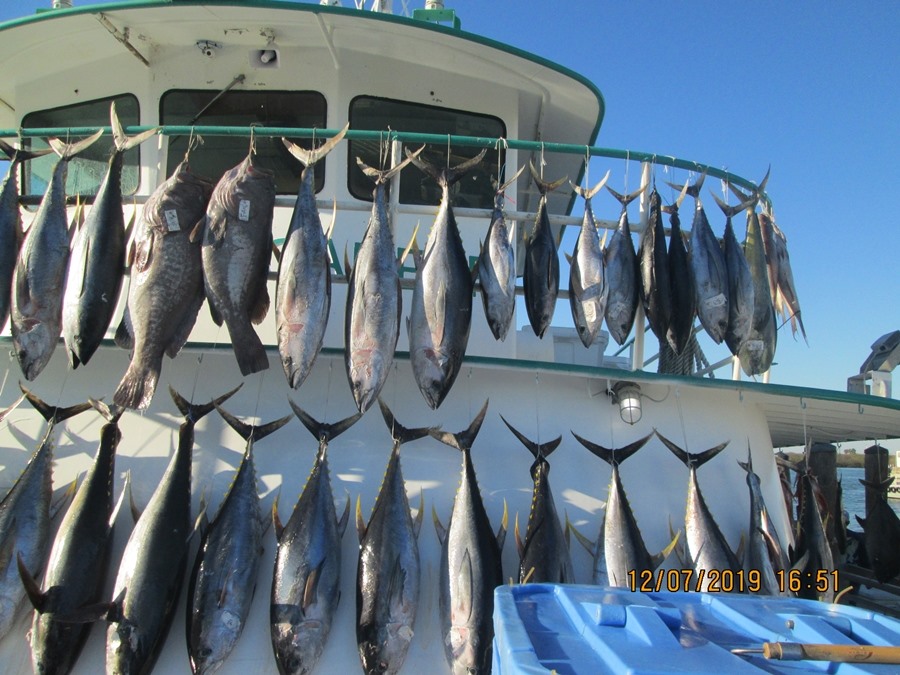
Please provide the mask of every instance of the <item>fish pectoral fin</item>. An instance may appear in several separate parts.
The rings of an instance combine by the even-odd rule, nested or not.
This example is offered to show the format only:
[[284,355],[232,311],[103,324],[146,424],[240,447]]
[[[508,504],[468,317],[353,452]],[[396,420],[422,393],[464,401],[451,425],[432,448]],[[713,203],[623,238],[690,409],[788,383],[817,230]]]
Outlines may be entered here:
[[216,325],[220,327],[223,325],[223,318],[219,311],[217,310],[212,301],[207,303],[209,308],[211,318]]
[[71,502],[74,497],[78,482],[78,477],[76,477],[68,486],[64,492],[55,503],[52,504],[50,510],[50,517],[53,521],[59,513]]
[[229,571],[217,597],[217,606],[220,610],[225,605],[228,599],[233,594],[233,579],[234,577],[233,570],[229,570]]
[[453,624],[468,623],[471,618],[473,610],[475,592],[473,577],[474,577],[472,561],[469,550],[466,549],[457,571],[457,583],[458,589],[462,591],[457,593],[457,601],[453,611]]
[[82,256],[79,261],[81,265],[80,270],[70,269],[69,274],[77,285],[77,294],[79,298],[83,297],[85,289],[87,286],[87,278],[88,268],[87,264],[90,254],[90,240],[85,240],[85,249]]
[[278,497],[273,501],[272,510],[272,520],[277,542],[280,542],[284,531],[284,527],[278,513]]
[[671,541],[659,554],[652,556],[651,561],[654,570],[660,566],[665,559],[675,548],[678,542],[682,532],[682,530],[678,530]]
[[566,537],[569,538],[569,531],[574,534],[576,539],[585,549],[590,555],[594,555],[595,551],[595,542],[593,542],[579,531],[566,517]]
[[201,240],[205,231],[208,219],[205,215],[198,221],[192,229],[189,238],[189,242],[195,243],[200,240]]
[[504,506],[502,519],[496,535],[496,539],[498,544],[498,548],[502,551],[506,538],[508,527],[508,509],[506,499],[504,498],[503,502]]
[[304,586],[304,590],[301,607],[305,615],[308,608],[317,602],[318,585],[325,562],[324,556],[315,568],[312,569],[306,579]]
[[362,543],[367,530],[362,513],[361,506],[361,498],[358,494],[355,516],[357,530],[359,542]]
[[[670,513],[669,520],[669,533],[676,545],[674,548],[675,552],[681,566],[681,567],[685,568],[688,566],[685,557],[684,547],[678,547],[676,542],[680,539],[672,526],[671,517]],[[678,530],[679,534],[682,530]]]
[[47,609],[46,605],[48,597],[46,593],[42,592],[40,586],[35,578],[27,568],[23,559],[21,553],[17,553],[16,559],[19,575],[31,604],[38,613],[44,613]]
[[392,609],[391,614],[394,614],[393,608],[402,607],[403,603],[403,591],[407,576],[407,572],[401,566],[399,556],[395,561],[389,580],[388,589],[388,606]]
[[122,491],[116,503],[108,521],[108,526],[110,529],[113,527],[124,504],[126,493],[131,494],[131,473],[130,470],[126,472],[125,480]]
[[447,530],[441,522],[436,510],[434,504],[432,510],[433,522],[439,542],[442,547],[444,546],[447,538]]
[[270,299],[266,284],[261,284],[260,291],[252,308],[249,317],[252,324],[257,325],[263,321],[268,311],[270,304]]

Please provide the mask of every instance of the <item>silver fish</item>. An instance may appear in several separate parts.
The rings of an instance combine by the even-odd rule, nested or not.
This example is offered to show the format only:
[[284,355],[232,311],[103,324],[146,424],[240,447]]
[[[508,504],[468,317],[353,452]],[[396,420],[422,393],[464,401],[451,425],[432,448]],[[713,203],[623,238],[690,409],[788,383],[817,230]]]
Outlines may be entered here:
[[13,274],[23,237],[18,188],[18,167],[23,162],[48,153],[53,149],[32,152],[15,148],[0,139],[0,150],[9,161],[8,172],[0,188],[0,330],[5,325],[9,315]]
[[801,316],[801,311],[793,276],[785,235],[775,222],[774,215],[764,207],[758,217],[761,229],[763,242],[770,275],[770,287],[774,295],[773,300],[776,309],[786,320],[790,318],[792,331],[796,335],[798,327],[805,341],[807,339]]
[[[241,163],[224,174],[216,186],[210,199],[202,235],[202,266],[205,292],[214,322],[221,326],[224,321],[229,333],[240,371],[245,376],[268,368],[268,357],[264,346],[250,323],[257,324],[263,320],[268,310],[267,276],[273,247],[272,227],[275,196],[274,172],[253,165],[254,154],[252,150]],[[200,236],[199,230],[191,236]]]
[[459,433],[433,432],[433,437],[462,452],[462,473],[448,527],[444,528],[434,510],[434,523],[442,549],[440,565],[440,593],[439,598],[441,629],[446,657],[454,674],[490,673],[493,636],[493,591],[503,583],[501,553],[506,534],[507,516],[505,507],[501,526],[495,537],[483,504],[471,459],[470,451],[487,411],[487,402],[467,429]]
[[884,493],[893,481],[893,477],[878,484],[859,479],[866,489],[874,491],[876,496],[866,518],[856,517],[864,532],[864,544],[868,560],[875,577],[880,582],[885,583],[896,577],[900,572],[900,548],[897,543],[900,539],[900,519],[885,499]]
[[131,256],[133,260],[127,307],[116,335],[116,344],[131,351],[131,362],[114,396],[116,405],[143,409],[149,406],[157,386],[164,352],[174,358],[187,340],[204,299],[200,249],[200,243],[190,241],[191,230],[204,216],[212,188],[210,183],[192,173],[186,159],[175,170],[172,176],[155,190],[145,204],[137,228]]
[[665,341],[672,314],[672,302],[668,256],[662,219],[662,207],[660,195],[654,186],[649,199],[649,220],[647,226],[641,234],[637,256],[640,270],[640,282],[641,296],[646,316],[652,331],[661,342]]
[[391,169],[384,171],[368,167],[357,157],[358,163],[366,175],[372,178],[375,183],[372,212],[352,270],[348,262],[344,265],[348,272],[348,285],[345,318],[345,363],[352,394],[360,412],[366,412],[377,398],[390,372],[399,335],[402,299],[394,239],[386,203],[386,187],[391,178],[397,174],[411,161],[407,158]]
[[310,371],[322,346],[331,305],[331,271],[329,261],[327,237],[323,231],[315,199],[315,166],[344,138],[348,125],[316,150],[306,150],[283,138],[284,145],[304,165],[299,192],[281,253],[276,284],[275,317],[278,346],[284,371],[290,386],[296,390],[302,385]]
[[695,200],[695,209],[690,237],[691,265],[697,297],[697,315],[706,332],[717,345],[724,340],[728,328],[729,306],[727,265],[721,246],[712,231],[700,198],[700,193],[706,174],[702,174],[694,185],[689,186],[688,192]]
[[408,322],[410,359],[415,380],[430,408],[437,409],[451,389],[464,358],[470,330],[472,310],[473,280],[451,205],[450,188],[469,171],[480,164],[486,151],[484,149],[479,155],[453,168],[440,169],[418,156],[407,154],[417,167],[437,182],[442,191],[440,206],[422,254],[416,256],[417,272]]
[[193,674],[213,674],[222,666],[236,644],[245,626],[255,591],[257,575],[263,549],[263,536],[265,529],[256,486],[257,478],[252,455],[254,444],[285,425],[292,418],[288,416],[263,425],[248,425],[217,406],[219,413],[227,423],[246,440],[246,448],[235,476],[213,520],[206,529],[197,554],[187,593],[187,645]]
[[99,138],[103,132],[99,132],[70,146],[54,138],[49,141],[59,158],[40,206],[25,235],[13,276],[11,304],[10,325],[15,353],[26,380],[34,380],[48,363],[55,349],[62,330],[62,304],[70,253],[66,208],[65,182],[69,161]]
[[568,546],[568,540],[560,524],[549,483],[549,463],[546,458],[561,444],[561,436],[547,443],[539,444],[527,438],[513,427],[501,416],[503,422],[535,458],[530,470],[533,483],[533,494],[524,543],[520,538],[517,517],[515,527],[515,538],[520,559],[518,583],[574,583],[575,579]]
[[489,226],[477,265],[477,272],[486,319],[495,339],[504,341],[511,323],[515,308],[515,293],[516,275],[515,250],[503,211],[505,190],[517,180],[525,167],[523,165],[512,178],[496,189],[494,200],[494,206]]
[[400,448],[402,444],[426,436],[431,429],[407,429],[397,423],[387,406],[379,399],[379,404],[393,439],[391,455],[368,525],[364,523],[359,500],[357,501],[356,518],[360,547],[357,575],[356,634],[360,658],[364,672],[392,675],[401,669],[412,639],[419,594],[420,565],[417,541],[424,509],[420,507],[415,522],[411,515],[400,465]]
[[305,675],[313,671],[324,649],[340,599],[341,542],[348,522],[350,504],[349,496],[342,517],[338,519],[334,504],[327,458],[327,451],[330,440],[349,428],[363,415],[359,413],[334,424],[318,422],[289,400],[292,408],[303,424],[318,439],[318,451],[309,477],[286,525],[282,527],[275,504],[273,515],[278,542],[270,598],[270,628],[272,645],[279,671],[285,675]]
[[589,191],[573,184],[573,188],[585,201],[583,221],[570,262],[569,299],[574,323],[584,347],[591,347],[600,329],[605,316],[609,292],[609,284],[596,221],[593,215],[591,200],[603,187],[611,174],[608,171],[604,178]]
[[[754,287],[754,310],[749,334],[737,353],[744,373],[749,376],[760,375],[769,370],[774,359],[777,342],[777,327],[770,289],[766,258],[759,221],[755,208],[756,202],[765,185],[765,178],[753,196],[745,200],[747,217],[747,227],[744,245],[744,254],[750,269]],[[728,185],[734,191],[734,186]]]
[[628,204],[643,193],[647,186],[625,196],[607,186],[607,190],[621,203],[622,207],[617,229],[613,233],[604,252],[607,278],[609,279],[609,293],[605,314],[608,330],[616,342],[620,345],[624,344],[634,323],[639,297],[639,268],[630,229],[627,212]]
[[541,339],[550,325],[555,309],[559,286],[559,264],[556,241],[552,232],[547,211],[548,194],[566,182],[567,176],[551,183],[543,182],[534,165],[530,164],[531,173],[541,195],[539,201],[535,225],[531,235],[527,242],[523,282],[526,309],[530,324],[535,334]]
[[107,630],[106,651],[106,672],[112,674],[150,673],[162,648],[175,611],[176,602],[180,594],[192,533],[191,510],[191,471],[195,423],[238,390],[236,389],[206,404],[191,404],[170,387],[170,392],[185,420],[180,427],[176,450],[162,478],[135,526],[124,549],[114,585],[113,600],[105,609],[106,619],[111,622]]
[[129,138],[120,125],[113,102],[110,113],[115,146],[105,175],[83,225],[77,229],[73,238],[62,311],[62,332],[70,365],[74,368],[89,361],[106,333],[116,307],[124,275],[127,237],[122,206],[121,175],[124,159],[124,153],[156,133],[155,128]]
[[122,490],[118,503],[114,503],[115,452],[121,437],[117,422],[124,409],[92,400],[89,402],[108,420],[101,430],[101,439],[93,464],[79,487],[69,508],[62,520],[51,549],[43,584],[44,591],[20,559],[19,572],[35,612],[31,630],[32,661],[34,672],[43,675],[64,674],[72,669],[90,632],[91,624],[66,621],[65,617],[82,607],[100,601],[107,573],[114,525],[128,486]]
[[701,591],[708,591],[711,581],[715,583],[714,575],[730,569],[733,574],[738,574],[742,567],[715,521],[704,499],[697,480],[696,472],[698,468],[716,456],[727,446],[728,441],[700,453],[688,453],[656,431],[657,435],[676,457],[688,467],[690,473],[685,518],[685,532],[690,563],[695,573],[694,577]]
[[575,529],[571,529],[594,558],[593,583],[622,587],[633,586],[635,579],[640,579],[643,572],[652,571],[659,567],[677,543],[680,532],[662,552],[656,555],[650,554],[645,545],[619,476],[619,466],[647,443],[652,433],[622,448],[612,449],[595,444],[572,432],[573,436],[592,453],[610,465],[612,472],[603,522],[596,542],[587,541]]
[[750,494],[750,517],[746,566],[747,571],[755,570],[759,573],[760,583],[759,593],[765,595],[787,595],[783,583],[779,584],[776,574],[789,568],[785,551],[782,546],[777,532],[770,518],[764,501],[759,477],[753,470],[749,444],[747,463],[737,462],[747,473],[746,480]]
[[808,469],[798,473],[797,484],[798,535],[796,549],[793,553],[791,560],[794,564],[794,568],[799,569],[804,580],[808,579],[813,583],[801,585],[799,597],[832,603],[835,595],[834,584],[828,583],[824,587],[818,585],[817,574],[823,570],[829,573],[835,569],[835,561],[824,523],[823,512],[827,507],[816,478]]
[[732,217],[748,206],[745,204],[729,206],[713,194],[714,199],[726,217],[726,221],[723,244],[728,280],[729,313],[725,339],[726,344],[733,355],[738,355],[742,344],[748,339],[751,330],[754,308],[754,287],[753,278],[743,250],[736,238],[732,224]]
[[670,239],[668,253],[668,261],[672,306],[670,319],[666,334],[667,343],[675,353],[680,355],[686,348],[693,335],[694,320],[696,313],[696,292],[693,275],[690,265],[690,255],[686,247],[682,232],[678,210],[688,188],[685,184],[680,195],[674,204],[663,208],[664,211],[670,214]]
[[44,565],[50,535],[53,451],[55,447],[54,432],[56,424],[91,408],[88,402],[65,408],[50,406],[23,388],[24,395],[48,423],[48,428],[40,445],[13,486],[0,503],[0,639],[11,629],[18,608],[27,595],[17,568],[23,567],[32,577],[36,577]]

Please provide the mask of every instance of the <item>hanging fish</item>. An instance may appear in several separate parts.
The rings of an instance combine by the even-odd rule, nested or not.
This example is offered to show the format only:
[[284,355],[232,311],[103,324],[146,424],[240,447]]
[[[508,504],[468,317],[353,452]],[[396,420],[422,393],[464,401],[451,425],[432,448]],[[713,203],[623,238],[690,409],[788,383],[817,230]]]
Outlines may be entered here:
[[393,440],[391,455],[368,525],[364,523],[359,500],[357,501],[356,518],[360,549],[357,573],[356,634],[359,653],[363,669],[368,674],[380,673],[395,674],[402,667],[412,639],[419,592],[420,563],[417,541],[424,509],[420,506],[415,522],[411,515],[400,464],[400,448],[402,444],[428,435],[430,428],[408,429],[399,424],[385,404],[379,398],[379,404]]
[[[816,477],[809,471],[807,462],[807,470],[798,472],[796,492],[797,496],[798,524],[797,545],[791,556],[791,561],[795,568],[800,570],[803,579],[817,579],[817,573],[823,570],[831,571],[835,569],[835,562],[831,546],[826,531],[823,512],[827,507]],[[834,601],[835,592],[833,584],[825,584],[824,590],[816,584],[803,584],[797,596],[802,598],[818,600],[829,603]]]
[[622,207],[617,228],[610,239],[604,252],[604,257],[609,288],[609,293],[605,313],[608,330],[619,346],[625,343],[633,325],[639,300],[639,268],[630,229],[627,212],[627,205],[645,191],[646,185],[639,190],[624,196],[607,186],[607,190],[621,203]]
[[375,182],[372,212],[356,258],[355,268],[350,268],[349,261],[345,260],[345,267],[348,271],[348,285],[345,318],[345,363],[352,394],[360,412],[365,412],[376,400],[390,372],[399,335],[402,300],[398,268],[407,253],[397,260],[392,229],[386,202],[386,192],[390,179],[400,172],[411,160],[407,158],[391,169],[383,171],[369,167],[356,158],[363,172]]
[[21,163],[52,152],[51,148],[39,151],[28,151],[16,148],[0,139],[0,150],[6,157],[9,162],[8,172],[0,188],[0,330],[5,325],[9,316],[13,273],[23,238],[18,187],[18,168]]
[[442,548],[440,567],[440,593],[439,600],[441,627],[445,653],[452,672],[461,675],[490,672],[494,630],[493,625],[494,590],[503,583],[501,554],[507,527],[507,513],[505,507],[501,526],[495,537],[482,501],[471,459],[470,451],[487,411],[487,402],[467,429],[459,433],[433,432],[432,437],[462,452],[462,474],[447,529],[442,526],[435,510],[433,514],[438,538]]
[[651,193],[649,203],[649,220],[647,226],[641,234],[638,252],[641,284],[641,295],[646,316],[653,332],[660,341],[665,341],[672,314],[672,297],[665,236],[662,220],[662,207],[659,193],[654,187]]
[[876,495],[866,518],[855,517],[864,531],[864,544],[867,556],[875,577],[880,583],[886,583],[900,574],[900,519],[885,499],[884,494],[893,481],[894,477],[890,477],[880,483],[874,483],[860,479],[860,483]]
[[471,325],[473,281],[451,204],[450,188],[470,171],[481,163],[486,151],[482,150],[477,156],[452,168],[439,169],[419,156],[406,152],[412,163],[437,182],[442,192],[440,206],[422,254],[416,256],[417,271],[408,321],[410,361],[416,382],[430,408],[437,409],[449,392],[457,376],[465,354]]
[[738,355],[742,344],[748,339],[751,330],[754,308],[754,287],[753,278],[743,250],[737,240],[732,224],[732,217],[749,206],[746,203],[730,207],[713,193],[714,199],[726,217],[725,231],[722,245],[726,264],[728,284],[729,312],[727,329],[725,335],[725,342],[733,355]]
[[770,287],[774,294],[773,300],[775,308],[785,320],[790,319],[793,334],[796,335],[798,327],[805,341],[806,335],[802,320],[799,302],[794,282],[790,260],[787,248],[786,237],[775,222],[773,213],[768,212],[764,206],[762,212],[758,215],[770,277]]
[[350,124],[316,150],[306,150],[282,138],[286,148],[304,165],[299,191],[280,257],[276,286],[275,317],[278,346],[284,371],[290,386],[297,390],[306,379],[322,347],[331,304],[331,274],[327,237],[323,231],[315,197],[315,167],[343,138]]
[[217,406],[220,416],[247,442],[240,465],[215,517],[206,529],[197,554],[187,592],[187,644],[192,671],[196,675],[213,673],[221,667],[235,646],[246,624],[255,590],[263,548],[262,539],[266,528],[260,507],[253,453],[254,444],[285,425],[292,417],[287,416],[263,425],[248,425]]
[[784,584],[778,582],[777,574],[790,568],[785,551],[782,546],[777,531],[772,522],[763,498],[760,478],[753,470],[752,459],[748,442],[748,459],[746,463],[738,461],[739,465],[747,472],[746,480],[750,494],[750,521],[749,525],[747,555],[745,567],[748,571],[755,570],[759,573],[760,585],[759,593],[765,595],[787,595]]
[[526,166],[522,166],[512,178],[496,189],[494,200],[494,206],[489,226],[477,265],[477,271],[485,314],[488,324],[495,339],[504,341],[511,323],[515,308],[515,294],[516,274],[515,251],[512,234],[507,227],[503,209],[505,190],[517,180]]
[[[682,463],[688,468],[690,473],[685,518],[685,530],[689,563],[694,571],[699,586],[698,590],[708,591],[711,583],[715,584],[716,574],[721,579],[722,572],[728,570],[736,576],[741,572],[742,567],[715,521],[704,499],[697,480],[696,472],[698,468],[716,456],[727,446],[728,441],[700,453],[688,453],[656,431],[657,436]],[[718,590],[726,590],[725,585]]]
[[287,524],[283,528],[278,517],[277,501],[272,511],[278,542],[270,598],[270,630],[273,649],[280,673],[287,675],[302,675],[313,671],[324,649],[340,599],[341,543],[348,521],[350,504],[349,496],[341,518],[337,518],[331,485],[327,456],[328,442],[349,428],[363,416],[361,412],[334,424],[319,423],[289,399],[292,409],[304,425],[318,440],[318,449],[312,470]]
[[600,329],[605,315],[609,292],[609,280],[607,276],[603,252],[598,233],[598,226],[593,214],[591,203],[592,197],[603,188],[611,172],[607,172],[604,178],[589,191],[572,184],[573,189],[585,200],[584,215],[582,224],[570,262],[569,299],[574,323],[584,347],[591,347]]
[[530,324],[535,334],[541,339],[550,325],[555,308],[559,285],[559,264],[556,240],[552,232],[547,211],[548,195],[564,183],[567,176],[551,183],[544,183],[532,163],[530,169],[540,195],[535,225],[531,235],[527,242],[523,282],[526,309]]
[[7,634],[12,626],[18,608],[27,595],[20,577],[19,568],[36,578],[44,565],[50,534],[53,454],[55,443],[53,436],[56,424],[91,408],[88,402],[64,408],[49,405],[22,387],[23,394],[48,423],[43,440],[12,487],[0,503],[0,613],[0,639]]
[[213,321],[220,326],[225,322],[240,371],[245,376],[268,368],[268,357],[264,346],[251,324],[260,324],[269,309],[267,278],[273,246],[272,223],[274,215],[275,189],[274,172],[254,165],[255,150],[252,146],[247,156],[241,163],[224,174],[215,188],[210,199],[205,221],[191,236],[202,241],[201,252],[204,286]]
[[[768,272],[759,221],[755,209],[756,204],[768,178],[768,173],[753,196],[742,200],[746,206],[747,220],[746,238],[744,244],[744,254],[750,269],[754,287],[754,310],[749,334],[737,353],[744,373],[749,376],[760,375],[769,370],[773,361],[777,342],[777,327],[770,289]],[[735,187],[729,183],[729,188],[735,192]],[[738,192],[739,199],[745,196]]]
[[121,435],[117,421],[125,409],[115,406],[110,407],[91,399],[90,404],[107,419],[101,431],[100,443],[94,461],[74,496],[72,503],[61,522],[51,549],[43,583],[44,590],[20,559],[19,572],[35,612],[31,630],[32,663],[35,674],[66,673],[72,669],[89,635],[91,624],[66,621],[66,617],[82,607],[100,602],[107,573],[114,526],[127,490],[127,479],[118,501],[114,502],[115,454]]
[[48,363],[55,349],[62,330],[62,304],[70,252],[66,205],[65,184],[69,161],[100,138],[102,130],[93,135],[73,144],[66,144],[57,139],[50,139],[50,145],[60,158],[55,167],[40,206],[25,235],[13,275],[11,303],[11,331],[15,353],[26,380],[34,380]]
[[666,334],[668,344],[676,354],[682,354],[693,335],[694,319],[696,312],[696,292],[689,254],[681,228],[678,210],[689,187],[686,183],[674,205],[663,207],[663,211],[670,213],[670,239],[668,253],[672,307],[669,324]]
[[653,571],[659,567],[677,543],[680,533],[676,534],[671,543],[658,555],[649,554],[619,477],[619,466],[647,443],[652,433],[622,448],[607,448],[593,443],[572,432],[573,436],[592,453],[610,465],[612,472],[603,522],[596,542],[589,541],[572,528],[578,539],[594,558],[593,583],[622,587],[633,587],[636,579],[641,579],[643,573]]
[[114,584],[113,601],[97,608],[110,624],[107,630],[106,653],[106,668],[108,673],[150,673],[161,651],[175,612],[176,602],[179,597],[193,531],[191,519],[191,471],[195,424],[216,406],[221,404],[238,390],[233,390],[205,404],[191,404],[170,387],[170,394],[186,420],[180,426],[177,446],[166,470],[145,509],[138,519],[125,547]]
[[131,351],[130,365],[114,395],[114,403],[125,407],[144,409],[149,406],[157,386],[164,352],[174,359],[187,340],[204,299],[200,249],[200,243],[190,241],[191,230],[203,218],[212,189],[211,183],[192,173],[186,158],[176,168],[172,176],[155,190],[145,204],[138,224],[130,257],[133,261],[127,306],[116,334],[116,344]]
[[[700,176],[695,184],[687,187],[687,191],[695,200],[695,209],[690,235],[691,267],[696,295],[696,308],[698,317],[706,332],[716,344],[720,344],[725,337],[728,325],[729,308],[727,267],[722,249],[711,228],[700,198],[700,191],[706,176],[705,172]],[[669,184],[676,190],[682,190],[683,186]]]
[[520,538],[517,517],[515,527],[515,538],[520,559],[518,583],[574,583],[575,579],[568,546],[568,539],[564,534],[557,513],[549,483],[549,463],[546,458],[561,444],[561,436],[547,443],[539,444],[527,438],[508,423],[501,415],[503,422],[535,458],[530,470],[533,483],[533,494],[524,543]]

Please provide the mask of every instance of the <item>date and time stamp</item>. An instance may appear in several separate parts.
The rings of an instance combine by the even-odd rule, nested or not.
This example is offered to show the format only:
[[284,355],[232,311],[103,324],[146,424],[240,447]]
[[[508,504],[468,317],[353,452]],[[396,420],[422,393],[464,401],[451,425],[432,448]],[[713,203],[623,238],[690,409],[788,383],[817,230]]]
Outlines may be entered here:
[[[632,592],[679,592],[698,591],[736,593],[756,593],[762,590],[762,577],[759,570],[701,569],[664,569],[660,568],[656,570],[628,571],[626,577],[626,585]],[[775,579],[779,592],[796,594],[802,591],[823,594],[831,592],[838,593],[840,588],[837,570],[820,569],[811,571],[791,569],[775,571]]]

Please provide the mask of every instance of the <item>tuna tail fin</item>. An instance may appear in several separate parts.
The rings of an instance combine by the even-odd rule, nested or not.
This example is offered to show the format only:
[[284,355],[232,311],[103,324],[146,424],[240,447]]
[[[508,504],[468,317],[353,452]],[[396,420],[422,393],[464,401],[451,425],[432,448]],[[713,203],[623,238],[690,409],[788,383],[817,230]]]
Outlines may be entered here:
[[103,130],[101,129],[94,134],[80,141],[70,144],[68,144],[56,138],[52,138],[48,141],[54,152],[57,153],[62,161],[66,161],[70,160],[91,145],[102,136]]
[[682,194],[676,203],[680,205],[682,199],[685,193],[690,194],[695,199],[699,199],[701,189],[707,175],[705,170],[699,177],[695,183],[691,185],[686,182],[684,185],[680,185],[669,182],[666,182],[669,186]]
[[389,408],[379,397],[378,401],[384,419],[393,439],[400,445],[424,437],[437,429],[436,427],[422,428],[407,428],[397,422]]
[[67,407],[52,406],[41,399],[25,388],[20,381],[20,388],[29,402],[41,415],[46,421],[55,424],[72,417],[91,408],[91,404],[86,402]]
[[621,448],[607,448],[591,442],[571,432],[574,437],[588,450],[611,466],[618,466],[644,446],[653,434],[652,433]]
[[10,413],[17,408],[26,397],[24,393],[8,407],[0,412],[0,423]]
[[496,194],[500,195],[504,193],[511,185],[515,183],[526,167],[526,165],[522,165],[514,175],[500,186],[496,188]]
[[747,462],[742,462],[738,459],[738,463],[748,474],[753,473],[752,460],[750,445],[748,439],[748,455]]
[[859,479],[859,481],[865,488],[879,492],[886,490],[894,481],[894,477],[889,477],[884,480],[879,482],[868,481],[864,479]]
[[124,406],[119,406],[115,404],[109,405],[100,400],[89,398],[88,401],[90,405],[106,419],[109,424],[116,424],[125,410]]
[[622,194],[616,191],[607,185],[606,188],[620,203],[622,205],[622,209],[625,210],[630,203],[644,192],[649,185],[645,185],[638,190],[627,194]]
[[359,412],[338,422],[332,424],[320,422],[316,420],[302,409],[292,400],[288,397],[288,401],[295,414],[314,437],[321,442],[327,442],[336,437],[351,427],[362,417],[363,413]]
[[533,162],[529,162],[530,171],[542,197],[554,191],[560,187],[569,177],[566,176],[554,182],[544,182],[535,168]]
[[130,137],[126,135],[116,112],[115,103],[113,100],[110,107],[110,118],[116,153],[122,153],[135,147],[159,132],[158,126]]
[[532,453],[536,460],[548,457],[560,444],[562,439],[561,435],[555,439],[546,443],[540,444],[529,439],[517,430],[500,414],[501,419],[522,444]]
[[312,166],[323,158],[333,150],[344,137],[350,126],[348,122],[340,131],[317,148],[308,150],[290,141],[286,138],[282,138],[282,142],[291,154],[307,168]]
[[43,156],[53,151],[52,148],[48,148],[37,150],[28,150],[17,148],[0,139],[0,150],[11,164],[19,163]]
[[253,425],[245,423],[221,408],[217,401],[212,401],[216,409],[222,417],[248,444],[259,441],[268,435],[279,429],[286,424],[293,418],[290,415],[277,419],[265,424],[257,425]]
[[446,432],[438,430],[433,430],[430,435],[437,440],[442,442],[461,451],[470,450],[476,437],[479,432],[485,417],[489,402],[489,398],[466,430],[456,433]]
[[699,453],[689,453],[681,448],[658,432],[658,430],[653,431],[663,443],[681,461],[690,469],[697,469],[713,458],[727,446],[730,441],[726,441],[714,447]]
[[737,188],[732,183],[728,183],[728,187],[735,196],[743,203],[752,202],[753,209],[759,200],[764,190],[770,174],[771,167],[770,165],[765,175],[756,188],[751,193],[745,193]]
[[610,176],[611,170],[608,170],[604,177],[592,188],[589,190],[576,185],[570,181],[570,184],[575,192],[580,196],[586,200],[592,199],[606,184]]
[[440,169],[435,165],[421,157],[418,152],[413,154],[406,150],[407,156],[414,165],[433,179],[442,187],[447,186],[451,186],[460,180],[470,170],[481,163],[486,153],[486,149],[483,149],[479,154],[472,158],[463,162],[452,168],[448,167]]
[[169,391],[172,398],[182,415],[189,421],[195,423],[207,414],[220,405],[238,391],[242,387],[242,383],[235,388],[219,397],[212,400],[204,404],[195,404],[188,401],[181,396],[175,389],[170,386]]
[[381,170],[367,165],[357,156],[357,163],[361,169],[368,177],[372,178],[376,185],[387,183],[390,179],[404,168],[411,162],[413,157],[417,157],[425,148],[424,144],[420,149],[414,152],[411,156],[408,154],[407,158],[388,170]]
[[721,210],[728,220],[730,219],[739,213],[753,206],[755,202],[755,198],[752,198],[739,204],[734,206],[730,206],[718,197],[715,193],[710,190],[710,193]]

